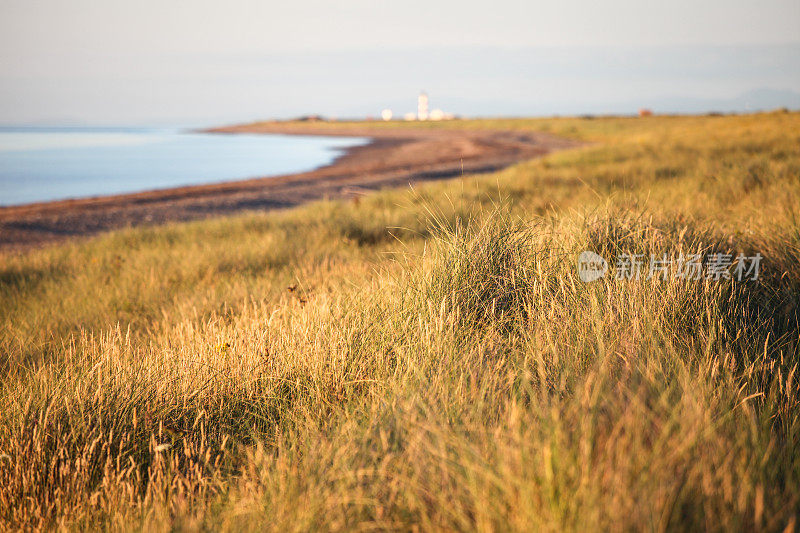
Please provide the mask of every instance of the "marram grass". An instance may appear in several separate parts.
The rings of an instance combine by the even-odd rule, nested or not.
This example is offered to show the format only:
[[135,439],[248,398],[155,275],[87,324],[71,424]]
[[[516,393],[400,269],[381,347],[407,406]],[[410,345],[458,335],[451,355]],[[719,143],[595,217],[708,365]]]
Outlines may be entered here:
[[[3,528],[298,530],[794,530],[800,505],[800,410],[797,380],[800,279],[800,115],[777,113],[737,117],[661,117],[641,119],[474,121],[433,127],[507,127],[546,130],[592,141],[588,147],[521,164],[498,173],[376,194],[358,203],[325,202],[283,213],[256,214],[156,228],[127,230],[83,242],[3,257],[0,272],[0,349],[4,378],[0,384],[0,523]],[[598,251],[612,263],[618,254],[762,253],[764,261],[759,281],[658,279],[579,281],[575,260],[582,250]]]

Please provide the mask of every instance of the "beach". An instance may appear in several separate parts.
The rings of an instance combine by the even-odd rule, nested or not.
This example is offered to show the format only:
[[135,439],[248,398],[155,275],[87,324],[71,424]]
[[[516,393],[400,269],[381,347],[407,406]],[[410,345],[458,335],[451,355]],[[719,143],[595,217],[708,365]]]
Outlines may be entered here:
[[227,182],[171,188],[135,193],[47,202],[0,208],[0,249],[22,249],[126,227],[192,220],[252,210],[267,210],[285,208],[324,198],[338,198],[364,194],[370,191],[469,174],[495,171],[521,161],[543,155],[555,150],[577,146],[579,142],[536,132],[472,131],[455,128],[429,128],[418,124],[386,126],[367,122],[335,123],[293,122],[261,122],[215,128],[206,131],[222,134],[248,133],[366,137],[372,139],[368,144],[347,149],[329,165],[308,172]]

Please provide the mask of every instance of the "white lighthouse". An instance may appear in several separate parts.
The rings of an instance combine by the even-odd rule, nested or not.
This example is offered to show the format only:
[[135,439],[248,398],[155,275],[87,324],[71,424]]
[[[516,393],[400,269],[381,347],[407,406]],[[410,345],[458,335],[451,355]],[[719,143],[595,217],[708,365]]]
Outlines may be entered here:
[[427,120],[429,116],[428,107],[428,97],[425,92],[421,92],[418,97],[418,107],[417,116],[418,120],[423,121]]

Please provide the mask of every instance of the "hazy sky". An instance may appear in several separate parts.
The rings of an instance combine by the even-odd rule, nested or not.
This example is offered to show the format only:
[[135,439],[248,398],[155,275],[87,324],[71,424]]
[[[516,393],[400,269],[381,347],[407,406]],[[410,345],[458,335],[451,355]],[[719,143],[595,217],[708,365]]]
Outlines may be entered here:
[[397,112],[412,110],[415,93],[424,87],[431,95],[433,105],[464,114],[556,113],[578,111],[611,111],[643,103],[692,102],[701,106],[716,99],[730,100],[755,89],[790,91],[800,91],[800,0],[674,0],[655,3],[639,0],[563,0],[547,2],[496,0],[492,2],[338,0],[285,2],[238,0],[223,1],[0,0],[0,122],[86,121],[91,123],[208,122],[316,112],[337,115],[378,114],[382,106],[394,106]]

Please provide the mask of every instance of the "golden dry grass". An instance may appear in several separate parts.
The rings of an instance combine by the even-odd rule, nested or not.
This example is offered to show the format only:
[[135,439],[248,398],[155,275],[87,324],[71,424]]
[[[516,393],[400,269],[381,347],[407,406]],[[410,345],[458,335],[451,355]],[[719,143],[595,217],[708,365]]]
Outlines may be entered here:
[[[797,382],[800,279],[800,114],[777,113],[732,117],[677,117],[472,121],[432,124],[424,127],[530,128],[590,140],[590,146],[517,165],[502,172],[372,195],[359,203],[323,202],[290,211],[118,232],[87,241],[2,258],[0,273],[0,344],[3,378],[0,388],[0,524],[5,527],[136,529],[409,530],[738,530],[794,528],[800,506],[800,429]],[[622,251],[656,255],[722,252],[760,253],[765,257],[758,282],[605,279],[586,285],[578,279],[574,261],[587,248],[611,260]]]

